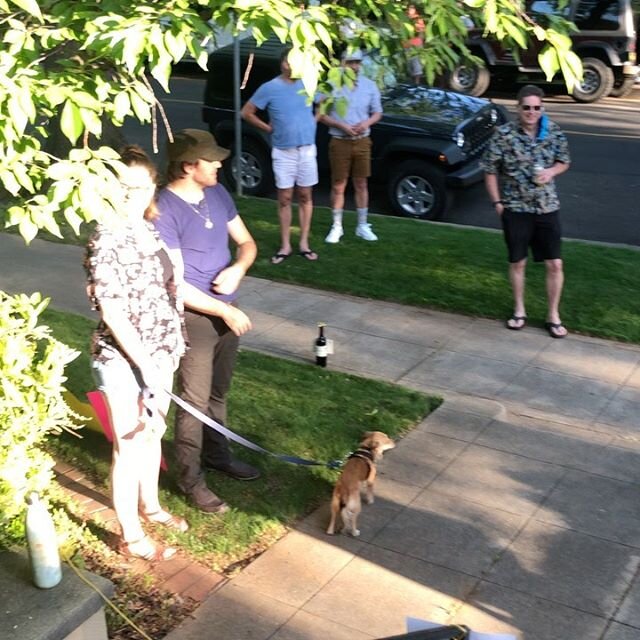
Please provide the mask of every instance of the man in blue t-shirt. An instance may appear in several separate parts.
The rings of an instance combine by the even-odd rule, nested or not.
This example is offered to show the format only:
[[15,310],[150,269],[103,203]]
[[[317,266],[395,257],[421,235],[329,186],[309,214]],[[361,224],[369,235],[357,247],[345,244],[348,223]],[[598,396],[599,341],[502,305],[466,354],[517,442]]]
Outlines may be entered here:
[[[292,255],[292,250],[290,238],[293,189],[297,186],[300,232],[299,255],[311,261],[317,260],[318,256],[309,246],[309,235],[313,208],[312,187],[318,182],[317,155],[315,142],[316,130],[316,120],[301,80],[292,78],[287,51],[281,56],[281,75],[261,85],[242,109],[242,117],[254,127],[271,134],[273,171],[278,192],[278,208],[281,236],[281,246],[272,258],[272,264],[279,264]],[[269,123],[257,115],[258,110],[267,110],[269,117]]]
[[[167,172],[168,186],[160,192],[157,203],[160,214],[155,221],[156,227],[168,248],[178,276],[184,281],[180,289],[184,302],[189,349],[180,362],[179,375],[183,399],[221,424],[226,425],[226,397],[230,387],[240,336],[251,329],[251,321],[234,303],[240,282],[257,256],[256,244],[236,210],[235,204],[224,187],[217,182],[217,173],[229,151],[220,147],[208,131],[186,129],[175,134],[173,142],[167,144],[168,166]],[[232,457],[226,438],[183,410],[177,409],[174,441],[179,474],[178,485],[196,507],[207,513],[222,513],[227,505],[207,487],[203,469],[215,469],[241,480],[255,479],[260,475],[257,469]],[[229,237],[238,246],[234,261],[229,248]]]

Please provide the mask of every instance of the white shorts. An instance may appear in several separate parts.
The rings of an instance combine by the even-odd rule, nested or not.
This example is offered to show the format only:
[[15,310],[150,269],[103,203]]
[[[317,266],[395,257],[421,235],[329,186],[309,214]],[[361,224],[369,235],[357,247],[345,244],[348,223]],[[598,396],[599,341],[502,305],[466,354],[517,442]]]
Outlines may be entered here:
[[295,186],[308,187],[318,184],[317,152],[316,145],[312,144],[285,149],[272,148],[272,155],[273,170],[277,189],[287,189]]

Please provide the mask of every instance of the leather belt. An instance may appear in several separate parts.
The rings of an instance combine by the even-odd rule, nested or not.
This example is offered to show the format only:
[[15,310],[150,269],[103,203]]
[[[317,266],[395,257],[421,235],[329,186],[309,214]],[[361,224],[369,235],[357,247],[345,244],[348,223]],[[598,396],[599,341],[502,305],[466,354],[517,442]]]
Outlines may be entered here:
[[351,136],[330,136],[333,138],[341,140],[355,141],[369,137],[369,134],[362,134],[362,135],[350,137]]

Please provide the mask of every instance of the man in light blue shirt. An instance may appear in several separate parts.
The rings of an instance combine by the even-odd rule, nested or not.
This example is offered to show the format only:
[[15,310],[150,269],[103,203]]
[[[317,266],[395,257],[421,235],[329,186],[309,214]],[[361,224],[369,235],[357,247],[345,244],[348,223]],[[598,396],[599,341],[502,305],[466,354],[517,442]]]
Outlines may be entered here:
[[359,49],[343,55],[343,66],[353,71],[356,77],[352,87],[344,86],[333,93],[333,98],[346,98],[347,108],[344,116],[339,115],[336,106],[319,119],[328,126],[331,139],[329,146],[329,153],[332,181],[331,204],[332,208],[333,224],[325,240],[328,243],[337,243],[344,234],[342,222],[344,203],[344,195],[348,180],[351,175],[354,189],[358,220],[355,232],[356,236],[368,241],[378,240],[367,221],[368,215],[368,178],[371,174],[371,149],[370,128],[382,118],[382,109],[380,92],[374,82],[360,73],[363,56]]
[[[316,119],[301,80],[292,78],[286,50],[281,59],[281,75],[261,85],[242,109],[242,117],[253,126],[271,134],[273,171],[278,191],[278,209],[282,244],[271,260],[273,264],[279,264],[292,255],[290,236],[292,213],[291,206],[294,188],[297,187],[300,231],[299,255],[310,261],[317,261],[318,255],[309,248],[309,235],[313,210],[312,187],[318,182],[317,155],[315,142],[316,130]],[[267,110],[269,117],[269,123],[258,116],[257,110]]]

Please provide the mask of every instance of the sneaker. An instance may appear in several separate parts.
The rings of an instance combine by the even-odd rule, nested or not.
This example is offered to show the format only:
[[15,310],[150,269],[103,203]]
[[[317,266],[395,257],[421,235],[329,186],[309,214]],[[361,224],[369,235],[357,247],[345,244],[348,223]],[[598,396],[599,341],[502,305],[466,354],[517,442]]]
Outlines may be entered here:
[[243,480],[247,481],[256,479],[260,477],[260,473],[258,469],[246,463],[239,460],[233,460],[228,463],[223,465],[213,465],[205,463],[204,465],[205,469],[224,473],[237,480]]
[[369,241],[377,241],[378,237],[375,235],[371,229],[371,224],[367,223],[361,223],[356,226],[355,235],[360,238]]
[[334,224],[331,228],[328,234],[325,239],[325,242],[328,243],[334,244],[339,242],[344,233],[342,226]]

